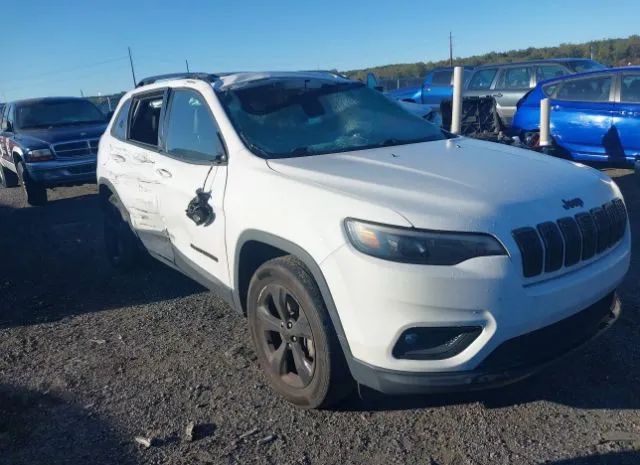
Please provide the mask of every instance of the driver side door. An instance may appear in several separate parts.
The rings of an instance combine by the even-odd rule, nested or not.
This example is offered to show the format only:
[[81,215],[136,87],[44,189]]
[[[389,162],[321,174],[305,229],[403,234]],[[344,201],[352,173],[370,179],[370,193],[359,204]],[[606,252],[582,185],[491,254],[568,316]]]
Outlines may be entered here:
[[[163,134],[163,150],[155,158],[155,175],[158,179],[159,206],[162,219],[174,249],[175,264],[184,272],[208,287],[229,286],[229,278],[225,237],[225,216],[223,206],[227,172],[225,151],[220,132],[205,96],[192,88],[177,88],[170,91]],[[198,198],[197,190],[202,190],[203,205],[211,215],[204,224],[197,224],[185,213],[191,202]]]

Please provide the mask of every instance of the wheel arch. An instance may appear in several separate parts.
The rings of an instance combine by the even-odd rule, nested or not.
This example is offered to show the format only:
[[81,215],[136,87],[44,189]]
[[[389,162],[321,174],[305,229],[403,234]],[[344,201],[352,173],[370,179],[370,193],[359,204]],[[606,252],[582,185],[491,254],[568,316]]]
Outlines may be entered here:
[[246,230],[239,236],[235,252],[234,271],[234,284],[233,297],[236,310],[246,315],[246,299],[249,283],[253,274],[261,264],[270,259],[285,255],[292,255],[301,261],[311,273],[320,291],[322,298],[327,309],[347,361],[351,365],[351,352],[333,298],[323,273],[316,261],[308,252],[298,245],[286,239],[261,230]]

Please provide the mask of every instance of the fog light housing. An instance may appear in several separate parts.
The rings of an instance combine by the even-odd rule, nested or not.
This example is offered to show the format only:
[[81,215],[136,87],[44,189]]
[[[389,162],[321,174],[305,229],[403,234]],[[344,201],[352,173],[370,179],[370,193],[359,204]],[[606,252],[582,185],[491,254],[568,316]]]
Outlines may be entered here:
[[393,356],[398,359],[421,360],[443,360],[457,355],[467,348],[482,332],[482,327],[473,326],[467,327],[422,327],[410,328],[406,330],[401,334],[392,351]]

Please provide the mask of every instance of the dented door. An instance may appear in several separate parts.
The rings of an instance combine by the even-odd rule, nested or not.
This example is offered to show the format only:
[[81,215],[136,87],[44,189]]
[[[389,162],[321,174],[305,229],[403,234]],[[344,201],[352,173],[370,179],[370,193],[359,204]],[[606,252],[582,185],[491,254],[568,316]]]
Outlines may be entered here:
[[154,155],[153,151],[142,147],[114,142],[111,149],[111,156],[119,167],[119,173],[111,178],[120,198],[128,213],[131,225],[147,249],[161,258],[173,262],[173,252],[167,231],[160,215],[159,204],[159,185],[161,181],[156,174]]

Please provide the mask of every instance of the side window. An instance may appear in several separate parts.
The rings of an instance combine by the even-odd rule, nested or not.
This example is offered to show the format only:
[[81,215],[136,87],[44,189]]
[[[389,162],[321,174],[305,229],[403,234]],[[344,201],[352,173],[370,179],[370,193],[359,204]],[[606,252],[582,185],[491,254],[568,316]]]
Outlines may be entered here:
[[539,65],[537,68],[537,80],[538,82],[556,77],[560,77],[569,74],[569,71],[560,65],[552,64],[546,65]]
[[4,131],[6,128],[5,122],[6,120],[6,113],[7,115],[9,105],[5,105],[0,113],[0,131]]
[[131,105],[131,100],[129,99],[124,103],[114,121],[111,134],[115,137],[121,140],[126,140],[128,118]]
[[134,99],[132,105],[133,109],[131,119],[131,125],[129,131],[129,140],[152,146],[157,146],[161,111],[164,99],[164,93],[160,94],[146,95]]
[[627,75],[622,77],[622,81],[620,91],[620,98],[621,102],[640,103],[640,75]]
[[566,100],[592,102],[605,102],[609,101],[610,91],[612,83],[612,76],[599,76],[597,77],[578,79],[573,79],[565,81],[557,92],[556,98],[562,100]]
[[452,71],[436,71],[433,75],[432,80],[432,84],[435,86],[448,86],[452,84]]
[[188,90],[176,90],[172,95],[169,106],[169,119],[166,136],[166,150],[169,155],[192,162],[205,162],[214,160],[223,153],[223,148],[218,136],[218,128],[203,97],[196,92]]
[[557,82],[552,84],[548,84],[543,86],[542,89],[544,94],[548,97],[549,97],[553,98],[555,95],[557,91],[560,86]]
[[530,88],[531,82],[531,67],[524,66],[522,67],[516,67],[506,68],[502,70],[500,77],[496,86],[496,89],[526,89]]
[[14,105],[10,105],[7,111],[6,116],[4,121],[5,129],[6,130],[16,131],[15,130],[15,107]]
[[482,90],[489,89],[494,78],[497,72],[497,68],[486,68],[488,69],[477,70],[473,75],[470,80],[468,90]]

